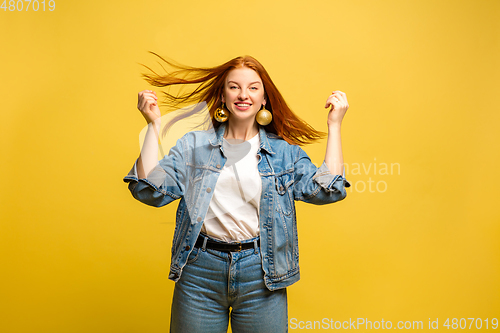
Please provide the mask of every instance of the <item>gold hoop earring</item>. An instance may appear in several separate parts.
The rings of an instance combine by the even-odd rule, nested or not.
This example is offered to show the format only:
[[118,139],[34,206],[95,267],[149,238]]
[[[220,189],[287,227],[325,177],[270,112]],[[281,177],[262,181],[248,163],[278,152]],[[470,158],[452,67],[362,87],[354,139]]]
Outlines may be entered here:
[[265,108],[264,104],[262,108],[256,115],[256,120],[261,126],[265,126],[272,122],[272,116],[271,112],[266,109]]
[[215,120],[221,123],[222,123],[228,120],[228,113],[226,110],[224,103],[222,103],[221,107],[220,107],[215,110],[214,115]]

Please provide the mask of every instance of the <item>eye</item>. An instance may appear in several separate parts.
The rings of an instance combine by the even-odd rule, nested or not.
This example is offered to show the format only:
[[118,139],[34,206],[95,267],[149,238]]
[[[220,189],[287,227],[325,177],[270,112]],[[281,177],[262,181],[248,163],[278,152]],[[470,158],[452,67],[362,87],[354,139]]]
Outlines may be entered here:
[[249,89],[254,90],[258,90],[258,88],[256,87],[252,87]]
[[237,86],[230,86],[229,89],[237,89]]

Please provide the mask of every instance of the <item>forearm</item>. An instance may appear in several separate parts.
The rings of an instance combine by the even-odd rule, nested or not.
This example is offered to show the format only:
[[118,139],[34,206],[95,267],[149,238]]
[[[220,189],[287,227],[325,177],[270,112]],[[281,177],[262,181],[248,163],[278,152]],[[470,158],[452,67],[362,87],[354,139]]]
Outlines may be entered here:
[[344,170],[344,166],[342,150],[341,137],[341,125],[336,123],[328,125],[328,132],[327,145],[325,157],[325,162],[329,169],[332,175],[343,175]]
[[161,118],[158,118],[156,121],[148,123],[148,128],[137,164],[137,172],[140,179],[148,177],[146,176],[155,168],[158,163],[158,140],[161,124]]

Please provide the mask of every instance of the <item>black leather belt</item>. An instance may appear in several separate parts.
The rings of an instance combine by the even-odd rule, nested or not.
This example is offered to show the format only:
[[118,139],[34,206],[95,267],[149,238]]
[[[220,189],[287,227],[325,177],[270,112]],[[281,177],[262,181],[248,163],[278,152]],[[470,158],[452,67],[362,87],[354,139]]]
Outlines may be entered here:
[[[237,242],[228,243],[226,242],[218,242],[208,239],[207,240],[206,245],[206,249],[211,249],[223,252],[239,252],[243,250],[252,249],[254,248],[254,242],[243,243]],[[205,236],[200,235],[196,242],[195,247],[202,248],[205,241]],[[260,247],[260,237],[257,241],[257,246]]]

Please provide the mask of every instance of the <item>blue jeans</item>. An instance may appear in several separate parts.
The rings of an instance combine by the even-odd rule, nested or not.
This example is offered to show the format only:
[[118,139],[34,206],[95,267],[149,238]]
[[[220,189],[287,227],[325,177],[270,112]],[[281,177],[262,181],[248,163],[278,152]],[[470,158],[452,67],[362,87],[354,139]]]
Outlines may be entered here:
[[[260,332],[271,333],[288,332],[287,299],[286,288],[273,291],[268,290],[264,283],[260,252],[259,247],[231,253],[195,247],[189,257],[180,279],[175,285],[172,306],[170,331],[176,333],[227,333],[229,316],[231,320],[232,333],[256,333]],[[254,242],[253,238],[243,242]]]

